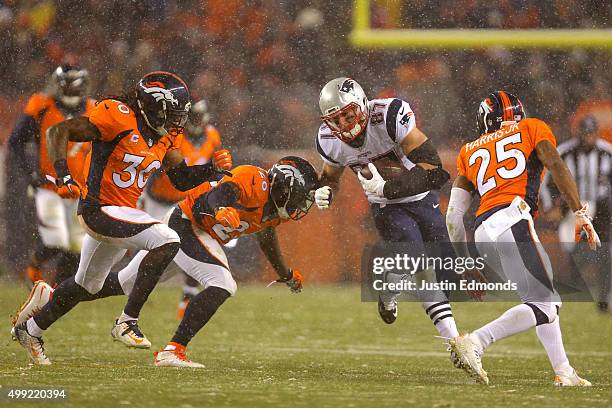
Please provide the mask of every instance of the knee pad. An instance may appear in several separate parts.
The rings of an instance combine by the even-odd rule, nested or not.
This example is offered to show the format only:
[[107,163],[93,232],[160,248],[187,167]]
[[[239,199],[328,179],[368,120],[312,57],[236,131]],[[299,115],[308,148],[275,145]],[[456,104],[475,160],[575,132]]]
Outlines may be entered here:
[[530,302],[525,304],[531,308],[535,316],[536,320],[536,326],[537,326],[554,322],[557,317],[560,303],[543,302]]

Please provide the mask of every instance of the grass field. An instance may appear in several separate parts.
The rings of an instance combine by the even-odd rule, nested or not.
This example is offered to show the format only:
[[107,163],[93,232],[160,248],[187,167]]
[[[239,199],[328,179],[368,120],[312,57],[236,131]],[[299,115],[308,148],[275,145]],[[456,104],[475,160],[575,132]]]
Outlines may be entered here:
[[[0,307],[4,320],[0,359],[0,386],[65,387],[69,394],[68,401],[54,405],[81,407],[132,406],[136,407],[265,406],[393,407],[402,406],[448,407],[519,406],[579,407],[612,405],[611,347],[612,317],[597,314],[592,304],[565,304],[562,313],[562,325],[571,361],[581,374],[596,385],[591,389],[555,389],[552,385],[553,373],[534,333],[525,333],[492,346],[483,360],[492,383],[489,387],[473,384],[463,373],[452,366],[440,341],[434,338],[435,330],[418,304],[400,304],[400,316],[394,325],[385,325],[378,317],[375,303],[359,303],[359,288],[309,287],[297,296],[280,287],[243,286],[190,345],[187,355],[207,366],[201,370],[183,370],[153,367],[151,350],[131,350],[111,341],[109,333],[112,321],[125,301],[123,297],[81,304],[52,328],[45,337],[47,353],[54,365],[31,367],[24,351],[9,338],[9,315],[27,294],[27,287],[2,285],[0,289]],[[179,288],[159,287],[141,314],[141,327],[157,349],[167,341],[176,327],[175,309]],[[455,314],[462,330],[470,330],[495,317],[506,308],[507,303],[456,304]],[[13,401],[6,406],[20,406]]]

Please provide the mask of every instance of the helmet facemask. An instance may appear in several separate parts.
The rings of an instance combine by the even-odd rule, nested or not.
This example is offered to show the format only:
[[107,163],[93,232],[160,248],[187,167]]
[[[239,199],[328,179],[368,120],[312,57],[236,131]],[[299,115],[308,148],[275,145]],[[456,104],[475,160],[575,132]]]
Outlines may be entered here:
[[[281,219],[286,219],[298,220],[304,217],[308,212],[314,202],[314,190],[306,191],[306,187],[304,181],[300,182],[295,176],[285,171],[279,172],[272,172],[272,176],[270,194],[271,199]],[[282,175],[284,175],[284,180],[276,179]]]
[[332,134],[344,142],[349,143],[353,141],[363,133],[366,128],[367,120],[367,113],[363,111],[357,103],[353,102],[346,106],[321,117],[321,120],[329,127],[332,132]]
[[155,110],[150,110],[144,109],[140,100],[138,100],[138,104],[145,121],[149,127],[155,131],[160,136],[168,134],[175,136],[182,132],[188,119],[191,103],[187,103],[184,110],[174,109],[169,109],[165,100],[160,101],[161,105],[161,109]]
[[55,93],[58,100],[65,106],[69,108],[75,108],[82,103],[88,92],[89,84],[88,71],[77,67],[67,66],[59,66],[53,74],[53,80],[55,84]]

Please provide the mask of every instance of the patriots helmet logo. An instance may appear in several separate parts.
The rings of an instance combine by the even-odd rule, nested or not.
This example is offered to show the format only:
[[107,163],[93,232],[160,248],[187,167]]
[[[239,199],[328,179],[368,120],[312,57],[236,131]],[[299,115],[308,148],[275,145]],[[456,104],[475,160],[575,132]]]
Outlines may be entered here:
[[353,96],[357,96],[356,95],[354,87],[354,81],[350,79],[346,79],[342,84],[340,88],[340,92],[349,93],[353,95]]
[[173,94],[171,91],[158,86],[152,86],[144,88],[144,92],[151,95],[157,101],[164,100],[171,103],[173,107],[179,106],[179,101]]

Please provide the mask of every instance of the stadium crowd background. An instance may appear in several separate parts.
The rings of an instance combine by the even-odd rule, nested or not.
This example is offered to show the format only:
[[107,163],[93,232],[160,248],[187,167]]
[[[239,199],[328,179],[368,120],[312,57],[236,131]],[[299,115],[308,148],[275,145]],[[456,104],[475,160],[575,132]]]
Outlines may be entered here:
[[[0,0],[0,75],[4,82],[0,92],[0,139],[3,153],[8,136],[29,95],[43,89],[54,67],[65,61],[77,61],[91,73],[93,96],[118,93],[148,71],[162,69],[179,73],[190,85],[193,95],[209,100],[214,124],[220,129],[225,146],[231,149],[238,163],[264,163],[271,153],[276,158],[279,149],[305,149],[315,159],[314,138],[319,125],[318,94],[323,84],[333,77],[347,75],[359,81],[370,98],[395,96],[408,100],[417,114],[418,126],[443,149],[448,168],[453,171],[457,145],[476,136],[475,115],[478,102],[491,90],[503,88],[521,97],[529,114],[549,122],[559,141],[572,137],[581,118],[588,114],[598,117],[602,137],[610,138],[612,127],[610,52],[579,49],[556,51],[537,49],[526,51],[497,48],[483,50],[421,51],[409,50],[387,51],[356,50],[349,45],[352,1],[191,0],[179,1],[162,0],[122,1],[64,0],[60,1]],[[376,28],[610,28],[612,3],[597,1],[551,0],[451,0],[441,2],[381,0],[372,2],[372,25]],[[11,238],[5,241],[2,252],[16,271],[21,266],[21,255],[34,230],[14,222],[32,216],[29,205],[9,205],[22,202],[13,198],[5,207],[4,218],[12,221]],[[339,198],[338,211],[348,210],[359,220],[366,219],[367,206],[353,183],[347,194]],[[371,232],[361,232],[362,221],[344,219],[336,228],[361,239],[374,236]],[[330,224],[331,214],[307,223],[316,229]],[[4,176],[8,190],[3,189],[4,202],[19,180]],[[357,258],[337,260],[340,270],[350,264],[358,265]]]

